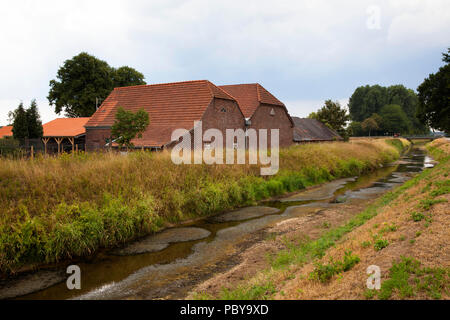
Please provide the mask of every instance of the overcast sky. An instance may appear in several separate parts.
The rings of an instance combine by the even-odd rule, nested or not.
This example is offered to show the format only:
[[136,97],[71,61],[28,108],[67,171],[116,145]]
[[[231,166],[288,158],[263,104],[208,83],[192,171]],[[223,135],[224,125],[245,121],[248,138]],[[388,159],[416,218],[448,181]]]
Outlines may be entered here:
[[392,85],[400,83],[415,90],[429,73],[433,73],[442,65],[441,54],[450,44],[450,0],[321,1],[294,1],[231,1],[194,0],[190,1],[113,1],[45,1],[2,1],[0,16],[0,125],[7,125],[7,112],[17,107],[21,99],[27,107],[31,99],[36,98],[44,123],[57,117],[48,103],[49,81],[55,78],[58,69],[64,61],[83,51],[90,53],[116,67],[128,65],[143,73],[148,84],[189,80],[207,79],[218,85],[240,83],[260,83],[286,104],[292,116],[306,116],[320,107],[326,99],[339,100],[345,105],[356,87],[368,84]]

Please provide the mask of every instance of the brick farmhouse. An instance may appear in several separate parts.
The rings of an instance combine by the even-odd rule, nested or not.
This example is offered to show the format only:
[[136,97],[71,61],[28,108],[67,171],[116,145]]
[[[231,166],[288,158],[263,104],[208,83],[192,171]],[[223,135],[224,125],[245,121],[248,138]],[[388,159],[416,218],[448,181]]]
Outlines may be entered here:
[[186,129],[193,135],[195,121],[202,121],[202,132],[212,128],[219,129],[225,138],[226,129],[241,129],[245,131],[249,129],[267,129],[268,142],[270,146],[270,129],[279,129],[280,146],[284,147],[299,142],[295,137],[299,131],[284,104],[259,84],[244,84],[217,86],[207,80],[179,82],[115,88],[85,125],[86,131],[86,150],[94,150],[108,147],[111,140],[111,128],[115,120],[115,115],[119,107],[135,112],[142,108],[149,114],[150,124],[141,137],[132,141],[136,148],[157,149],[171,148],[178,141],[172,141],[172,132],[177,129]]
[[[243,84],[219,86],[224,90],[231,95],[237,100],[242,111],[246,119],[246,128],[258,129],[279,129],[279,145],[283,147],[293,144],[293,130],[294,124],[289,114],[285,105],[259,84]],[[268,130],[268,141],[270,141],[270,130]]]

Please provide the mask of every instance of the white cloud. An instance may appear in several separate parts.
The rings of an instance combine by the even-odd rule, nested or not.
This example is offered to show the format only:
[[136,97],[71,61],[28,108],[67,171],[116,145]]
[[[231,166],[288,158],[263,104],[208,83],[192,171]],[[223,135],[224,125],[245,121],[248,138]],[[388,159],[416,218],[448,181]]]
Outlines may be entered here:
[[[311,112],[315,112],[324,106],[324,101],[325,103],[326,98],[319,100],[320,99],[314,100],[302,100],[286,101],[284,102],[289,111],[290,115],[299,117],[303,118],[307,117]],[[349,98],[343,98],[339,99],[334,99],[338,101],[343,108],[347,108]]]
[[389,43],[397,45],[407,45],[417,47],[428,45],[447,46],[450,32],[450,2],[446,0],[422,1],[398,1],[393,1],[392,8],[395,14],[389,27],[387,39]]
[[[448,44],[450,4],[448,0],[413,1],[399,0],[358,0],[335,1],[315,0],[274,2],[269,0],[231,1],[190,0],[156,1],[89,1],[85,0],[59,1],[49,0],[31,1],[17,0],[3,3],[0,15],[0,42],[2,46],[0,53],[0,101],[15,101],[36,98],[41,102],[43,113],[51,114],[51,108],[45,109],[44,104],[49,88],[49,81],[55,77],[58,67],[66,60],[82,51],[87,51],[115,66],[129,65],[144,73],[149,83],[206,78],[218,83],[253,82],[267,84],[290,101],[319,100],[325,95],[341,97],[350,94],[356,83],[365,84],[366,80],[360,76],[365,74],[372,81],[381,81],[371,76],[394,65],[400,65],[405,54],[409,57],[420,56],[429,48],[442,51]],[[370,30],[366,27],[367,9],[371,5],[381,6],[381,30]],[[391,80],[398,83],[412,76],[399,70],[397,78]],[[1,102],[0,109],[1,118],[8,112],[9,104]],[[303,84],[300,91],[295,84]]]

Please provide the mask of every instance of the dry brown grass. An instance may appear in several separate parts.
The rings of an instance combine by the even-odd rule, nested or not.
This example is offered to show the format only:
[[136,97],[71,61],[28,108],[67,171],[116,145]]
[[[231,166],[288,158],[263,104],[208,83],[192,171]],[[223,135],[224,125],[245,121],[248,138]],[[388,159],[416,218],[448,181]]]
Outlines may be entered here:
[[[364,299],[367,277],[366,270],[369,265],[376,265],[381,268],[382,276],[382,281],[388,279],[388,271],[394,262],[399,261],[401,256],[413,257],[421,262],[424,267],[450,268],[450,262],[450,194],[444,194],[434,198],[448,201],[432,205],[428,210],[423,209],[422,201],[430,198],[430,192],[438,187],[430,187],[430,181],[436,186],[436,182],[448,182],[448,176],[450,165],[447,160],[445,165],[441,167],[409,189],[377,215],[362,226],[349,233],[333,248],[329,249],[322,261],[327,263],[331,257],[336,261],[342,259],[344,251],[350,250],[362,260],[351,270],[334,277],[330,282],[325,284],[308,279],[308,275],[314,270],[314,264],[310,263],[295,271],[295,280],[287,281],[286,285],[278,288],[284,295],[278,294],[275,298],[282,299]],[[374,250],[374,242],[373,235],[380,234],[390,242],[387,247],[379,251]],[[432,223],[425,220],[414,222],[411,216],[411,212],[420,211],[432,217]],[[442,140],[438,140],[430,144],[450,154],[450,142]],[[417,292],[413,299],[426,299],[430,297],[421,292]],[[382,232],[383,229],[392,225],[396,226],[396,230]],[[442,299],[450,299],[448,292],[443,291]],[[396,293],[392,298],[400,298]]]
[[387,141],[382,140],[300,145],[280,150],[280,171],[276,176],[260,177],[259,165],[174,165],[168,152],[155,153],[137,152],[124,156],[112,153],[96,154],[63,155],[57,158],[36,158],[32,160],[14,160],[0,159],[0,270],[14,270],[29,263],[52,262],[62,259],[90,254],[102,246],[113,246],[160,229],[166,225],[255,203],[259,200],[292,191],[340,177],[356,175],[375,169],[380,165],[395,160],[404,141],[396,140]]

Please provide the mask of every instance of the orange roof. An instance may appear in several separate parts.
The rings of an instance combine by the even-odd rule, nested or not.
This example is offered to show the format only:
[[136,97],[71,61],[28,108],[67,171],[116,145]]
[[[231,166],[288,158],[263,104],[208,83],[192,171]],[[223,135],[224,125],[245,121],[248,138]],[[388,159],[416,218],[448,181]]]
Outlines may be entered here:
[[233,97],[207,80],[192,81],[124,87],[115,88],[105,100],[100,107],[86,124],[86,127],[109,127],[113,125],[115,118],[115,114],[118,108],[122,107],[127,110],[135,112],[142,108],[149,114],[150,119],[150,123],[143,135],[142,139],[136,139],[133,143],[137,146],[161,146],[170,142],[171,134],[173,130],[177,128],[192,129],[194,125],[194,121],[200,120],[213,99],[218,98],[235,101]]
[[43,125],[43,137],[76,137],[85,134],[86,131],[84,126],[90,118],[86,117],[81,118],[59,118],[49,122]]
[[14,127],[10,126],[3,126],[5,127],[0,127],[0,138],[13,136],[12,129]]
[[252,84],[246,84],[230,85],[218,86],[222,89],[228,93],[235,98],[238,102],[245,117],[250,118],[254,113],[260,104],[267,104],[280,106],[284,107],[284,104],[258,83]]

